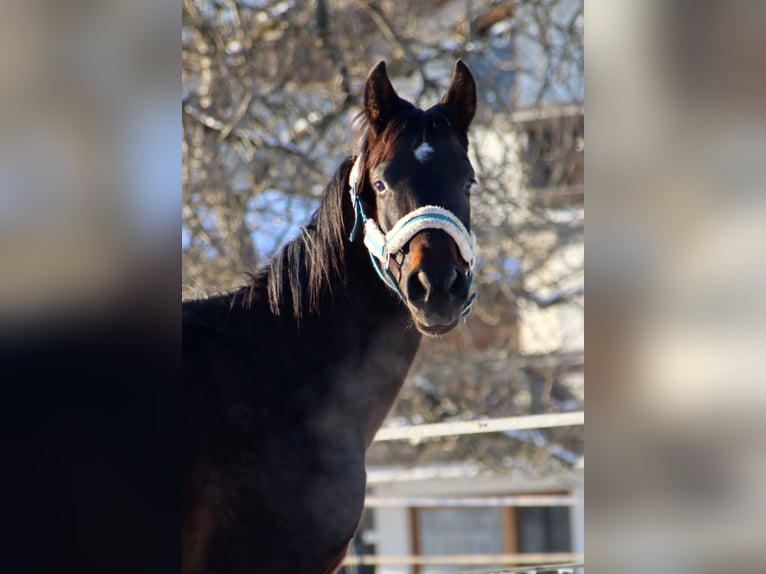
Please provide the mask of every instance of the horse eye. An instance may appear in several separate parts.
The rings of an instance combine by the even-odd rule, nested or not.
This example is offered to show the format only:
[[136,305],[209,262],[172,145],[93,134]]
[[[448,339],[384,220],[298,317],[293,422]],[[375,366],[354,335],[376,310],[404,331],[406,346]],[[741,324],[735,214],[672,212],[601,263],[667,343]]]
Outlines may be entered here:
[[374,182],[374,186],[378,192],[383,192],[385,189],[385,185],[382,181],[378,180]]
[[472,178],[471,179],[467,181],[464,187],[465,194],[466,193],[470,193],[472,187],[476,184],[476,180]]

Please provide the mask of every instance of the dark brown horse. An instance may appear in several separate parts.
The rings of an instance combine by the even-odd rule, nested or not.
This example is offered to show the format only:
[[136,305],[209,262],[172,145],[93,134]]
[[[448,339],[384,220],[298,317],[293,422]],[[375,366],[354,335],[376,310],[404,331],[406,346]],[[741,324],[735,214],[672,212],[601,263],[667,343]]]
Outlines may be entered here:
[[337,571],[359,521],[365,497],[365,452],[394,402],[424,334],[437,335],[451,330],[470,309],[473,256],[469,196],[475,177],[467,155],[467,132],[476,108],[476,87],[471,73],[462,61],[457,61],[449,89],[439,103],[424,111],[397,96],[381,61],[366,78],[359,156],[345,159],[326,188],[319,207],[301,233],[244,287],[228,294],[183,303],[184,394],[184,493],[183,556],[185,573],[328,574]]

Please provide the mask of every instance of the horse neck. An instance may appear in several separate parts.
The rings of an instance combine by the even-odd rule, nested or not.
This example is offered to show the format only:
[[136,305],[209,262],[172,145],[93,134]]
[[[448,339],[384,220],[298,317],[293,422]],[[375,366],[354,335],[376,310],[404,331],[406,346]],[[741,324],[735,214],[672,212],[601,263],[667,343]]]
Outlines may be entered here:
[[[307,236],[294,240],[256,282],[255,291],[263,295],[268,288],[281,294],[278,315],[266,314],[276,320],[278,331],[285,334],[289,355],[282,358],[301,357],[309,367],[307,375],[325,407],[317,409],[319,418],[318,429],[356,429],[368,445],[393,403],[417,351],[421,336],[412,324],[409,312],[395,294],[381,281],[374,269],[360,233],[352,243],[348,239],[354,220],[354,212],[348,192],[348,179],[352,161],[348,159],[336,172],[317,213],[305,232]],[[310,288],[300,287],[296,277],[307,276]],[[308,266],[319,261],[324,271],[319,275]],[[342,217],[342,233],[330,228]]]
[[364,434],[368,446],[394,403],[418,349],[422,337],[412,323],[409,311],[394,293],[383,283],[374,270],[366,248],[354,245],[353,255],[349,254],[353,261],[362,260],[353,268],[361,270],[357,276],[349,277],[349,297],[363,312],[358,315],[355,327],[361,342],[359,362],[362,375],[357,379],[360,384],[352,385],[348,390],[357,409],[366,412]]
[[412,324],[409,312],[394,293],[383,283],[374,270],[367,251],[360,241],[346,242],[343,248],[346,267],[346,277],[328,285],[323,297],[327,303],[326,312],[320,312],[300,327],[305,336],[300,340],[320,341],[323,352],[327,353],[324,384],[328,385],[325,414],[321,415],[323,428],[348,431],[355,428],[367,448],[392,406],[401,387],[419,346],[421,335]]

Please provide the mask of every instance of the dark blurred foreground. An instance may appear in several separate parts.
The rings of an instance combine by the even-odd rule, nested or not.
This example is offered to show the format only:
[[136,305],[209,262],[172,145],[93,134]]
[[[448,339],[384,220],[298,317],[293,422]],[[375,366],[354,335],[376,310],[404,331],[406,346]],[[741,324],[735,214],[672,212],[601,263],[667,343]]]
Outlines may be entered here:
[[149,324],[134,320],[121,313],[96,316],[85,311],[76,319],[46,322],[44,330],[33,329],[2,341],[2,416],[0,420],[0,442],[3,454],[2,495],[4,538],[3,561],[12,572],[180,572],[180,498],[179,447],[176,435],[178,359],[178,334],[149,333]]
[[0,23],[0,68],[2,72],[0,119],[0,412],[2,540],[1,571],[10,572],[180,572],[180,484],[176,389],[180,371],[180,78],[179,70],[180,2],[114,2],[83,3],[26,1],[5,5]]

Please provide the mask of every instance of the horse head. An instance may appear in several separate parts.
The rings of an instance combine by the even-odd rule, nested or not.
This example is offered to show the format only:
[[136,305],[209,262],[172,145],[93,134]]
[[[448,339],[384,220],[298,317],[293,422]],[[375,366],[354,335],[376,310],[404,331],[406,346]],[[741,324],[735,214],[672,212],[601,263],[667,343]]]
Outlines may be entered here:
[[468,157],[468,129],[476,110],[476,86],[472,74],[464,63],[458,59],[455,65],[450,86],[438,104],[424,111],[398,96],[387,75],[385,63],[381,62],[372,69],[365,82],[363,115],[367,128],[361,151],[352,170],[350,184],[357,217],[352,238],[361,219],[364,223],[364,242],[379,275],[404,301],[418,330],[427,335],[440,335],[454,328],[461,317],[468,313],[474,296],[472,292],[474,235],[470,232],[470,191],[475,182],[474,171]]

